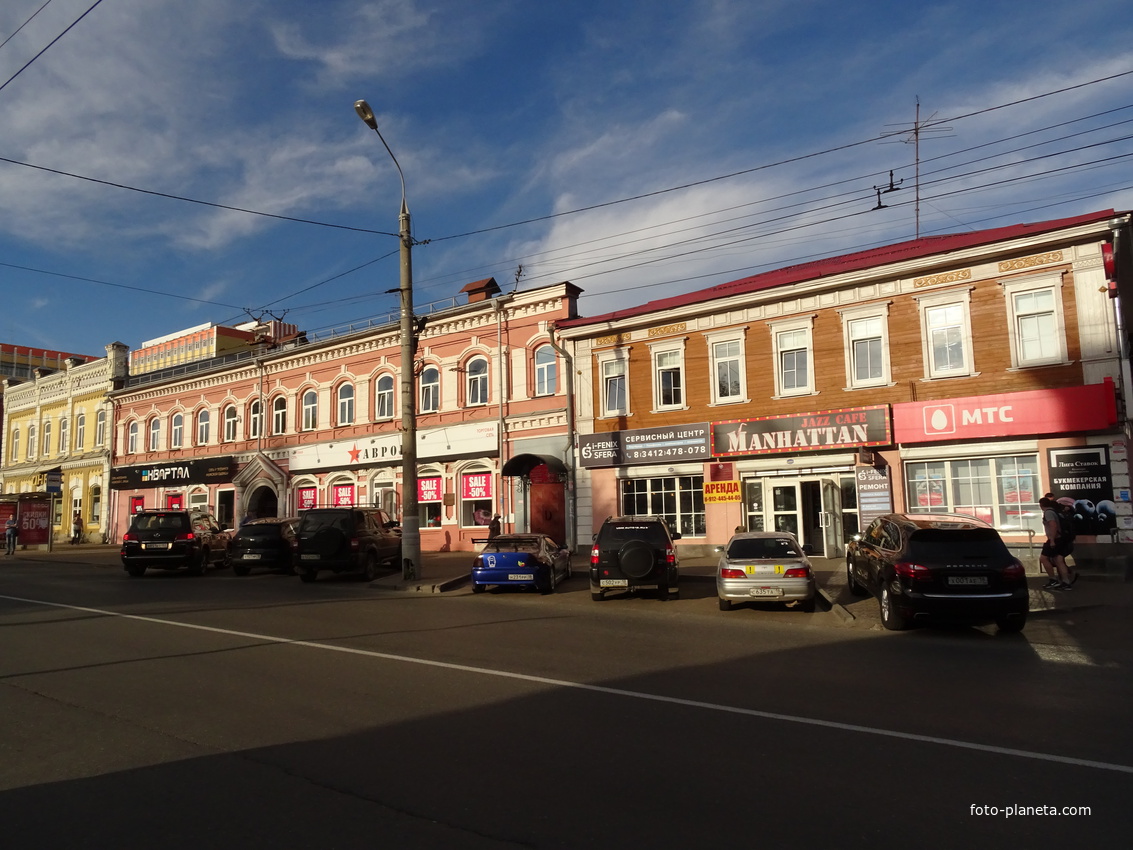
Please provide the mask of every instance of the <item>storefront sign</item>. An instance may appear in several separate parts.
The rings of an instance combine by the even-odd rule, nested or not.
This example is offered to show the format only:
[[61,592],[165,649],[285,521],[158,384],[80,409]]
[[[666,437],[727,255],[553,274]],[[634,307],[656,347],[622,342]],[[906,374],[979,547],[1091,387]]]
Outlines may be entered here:
[[1098,384],[950,399],[943,401],[900,403],[893,405],[894,440],[901,444],[1045,434],[1059,434],[1110,429],[1117,423],[1115,394],[1112,381]]
[[493,478],[491,473],[471,473],[461,475],[461,498],[465,500],[492,499],[492,484]]
[[879,515],[893,512],[892,492],[889,474],[889,467],[876,468],[872,467],[858,467],[855,471],[855,479],[859,520],[859,528],[864,529]]
[[817,451],[887,445],[891,443],[888,404],[853,408],[826,410],[788,416],[765,417],[712,423],[712,455],[717,457]]
[[443,496],[442,481],[440,477],[418,478],[418,502],[440,502]]
[[141,489],[163,487],[180,487],[190,484],[230,483],[233,477],[233,458],[229,456],[215,458],[192,460],[146,466],[118,467],[111,470],[110,485],[112,489]]
[[741,485],[737,479],[731,481],[708,481],[703,484],[703,499],[705,503],[742,502]]
[[1074,448],[1048,450],[1049,479],[1052,493],[1057,497],[1069,497],[1075,500],[1075,528],[1077,534],[1108,535],[1116,526],[1114,494],[1107,446],[1087,446]]
[[[379,435],[308,445],[293,449],[288,459],[291,472],[349,468],[364,468],[401,463],[402,436],[398,431]],[[495,454],[498,450],[498,422],[468,423],[418,431],[416,443],[418,460],[434,459],[473,454]]]
[[297,506],[299,510],[305,510],[313,508],[317,506],[317,488],[311,487],[305,487],[297,489]]
[[18,545],[40,545],[49,543],[50,517],[50,502],[46,500],[21,500],[18,504]]
[[708,423],[695,423],[686,425],[610,432],[588,435],[578,435],[580,465],[587,468],[706,459],[710,457],[710,433]]
[[332,487],[332,504],[337,507],[349,507],[355,505],[355,489],[353,484],[346,484],[344,485],[336,485]]

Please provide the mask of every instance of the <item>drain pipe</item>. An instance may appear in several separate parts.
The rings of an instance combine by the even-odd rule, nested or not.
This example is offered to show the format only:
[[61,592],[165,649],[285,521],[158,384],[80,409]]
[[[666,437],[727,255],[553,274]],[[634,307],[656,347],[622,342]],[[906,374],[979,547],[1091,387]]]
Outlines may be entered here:
[[567,438],[564,454],[564,458],[568,473],[568,489],[567,510],[568,514],[567,531],[568,535],[567,548],[573,553],[577,551],[578,541],[578,531],[576,473],[574,459],[575,431],[575,421],[573,379],[574,373],[573,358],[555,339],[556,324],[552,321],[548,327],[550,345],[566,362],[565,388],[567,431]]

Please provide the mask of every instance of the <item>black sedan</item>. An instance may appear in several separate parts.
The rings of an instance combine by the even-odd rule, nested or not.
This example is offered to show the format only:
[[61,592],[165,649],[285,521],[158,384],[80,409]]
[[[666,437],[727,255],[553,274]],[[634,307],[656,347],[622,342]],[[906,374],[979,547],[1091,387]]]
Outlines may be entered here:
[[1024,627],[1028,611],[1028,590],[1024,566],[1009,552],[995,528],[973,517],[956,514],[906,514],[880,515],[847,549],[847,583],[852,594],[862,596],[872,593],[878,599],[883,626],[891,630],[902,630],[923,619],[958,620],[975,623],[995,623],[1002,632],[1017,632]]

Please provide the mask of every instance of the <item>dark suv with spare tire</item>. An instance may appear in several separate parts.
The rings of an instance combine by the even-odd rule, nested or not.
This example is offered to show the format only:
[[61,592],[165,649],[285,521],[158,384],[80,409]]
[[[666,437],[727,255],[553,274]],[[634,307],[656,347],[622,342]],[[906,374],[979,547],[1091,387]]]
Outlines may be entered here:
[[679,539],[681,534],[671,532],[667,523],[661,518],[630,517],[611,517],[606,519],[595,537],[591,554],[590,573],[590,587],[592,600],[601,601],[607,592],[635,592],[642,589],[653,589],[661,600],[678,595],[679,562],[674,540]]
[[360,572],[365,581],[372,581],[377,577],[379,565],[399,566],[401,557],[401,529],[383,509],[366,507],[330,507],[310,509],[301,513],[292,544],[294,567],[303,582],[314,582],[320,569],[335,572]]
[[216,519],[208,513],[191,510],[143,510],[132,515],[129,528],[123,537],[120,554],[124,568],[131,577],[143,577],[148,567],[166,570],[184,569],[195,575],[204,575],[208,566],[224,566],[229,540],[228,534],[221,529]]

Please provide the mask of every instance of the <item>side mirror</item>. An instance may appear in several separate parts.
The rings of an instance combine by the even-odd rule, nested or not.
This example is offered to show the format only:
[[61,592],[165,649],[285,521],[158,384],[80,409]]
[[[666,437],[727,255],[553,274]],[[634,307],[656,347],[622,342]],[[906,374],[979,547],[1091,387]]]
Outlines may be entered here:
[[724,546],[715,546],[714,549],[715,552],[720,553],[724,552]]

